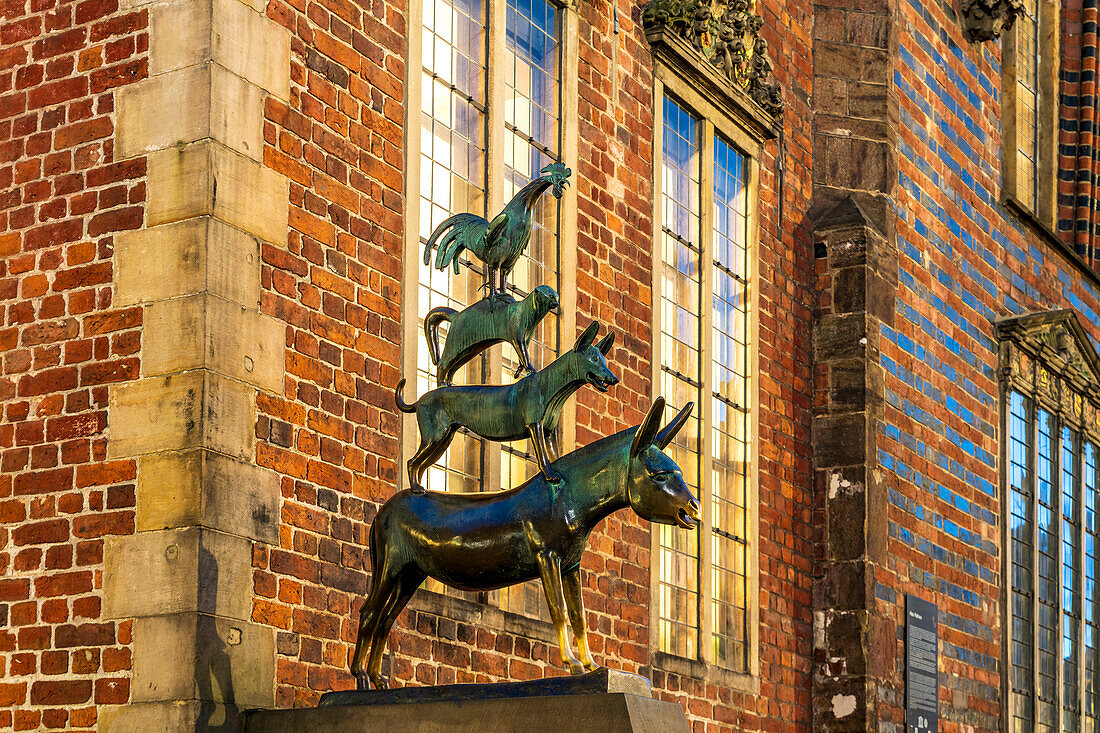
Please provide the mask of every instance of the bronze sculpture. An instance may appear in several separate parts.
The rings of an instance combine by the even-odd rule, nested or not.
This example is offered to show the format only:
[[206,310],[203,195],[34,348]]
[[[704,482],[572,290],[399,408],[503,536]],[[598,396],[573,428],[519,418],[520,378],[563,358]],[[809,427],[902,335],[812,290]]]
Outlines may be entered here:
[[[665,400],[657,398],[642,423],[567,454],[554,464],[563,481],[555,488],[540,474],[513,490],[480,494],[460,494],[399,492],[383,505],[370,528],[369,545],[372,567],[372,586],[361,612],[357,641],[350,667],[360,689],[387,687],[381,672],[382,654],[391,625],[425,578],[429,576],[458,589],[485,591],[541,577],[563,660],[574,675],[597,667],[589,651],[580,588],[580,561],[588,535],[605,516],[628,506],[647,520],[694,530],[700,522],[700,505],[688,488],[676,463],[662,452],[686,421],[693,406],[690,402],[665,428],[659,429]],[[572,653],[566,630],[566,613],[577,641],[580,660]]]
[[[523,187],[491,222],[475,214],[462,213],[451,216],[436,228],[425,245],[424,264],[430,264],[433,245],[438,249],[434,267],[441,270],[452,264],[455,273],[459,273],[460,257],[463,250],[468,250],[484,262],[487,268],[486,281],[490,297],[505,293],[507,276],[528,244],[533,226],[533,208],[545,190],[552,187],[554,196],[560,199],[569,181],[571,170],[560,163],[552,163],[541,170],[542,175]],[[496,280],[499,272],[499,286]]]
[[[425,578],[431,577],[458,589],[486,591],[541,578],[564,661],[575,675],[597,668],[588,647],[580,589],[580,561],[588,535],[605,516],[628,506],[647,520],[694,529],[700,522],[700,508],[674,461],[662,452],[686,421],[693,406],[690,402],[663,430],[660,425],[665,400],[658,396],[642,423],[559,457],[554,437],[565,401],[587,382],[603,393],[620,380],[606,365],[615,337],[611,332],[596,344],[597,322],[590,323],[569,351],[536,372],[526,348],[540,320],[559,303],[556,292],[542,285],[519,302],[505,292],[506,276],[531,237],[531,205],[551,184],[560,198],[570,170],[557,162],[543,169],[542,176],[524,187],[492,223],[471,215],[454,215],[434,231],[425,248],[425,263],[438,242],[437,267],[458,266],[458,255],[467,247],[487,263],[488,296],[461,311],[440,307],[428,312],[423,329],[440,384],[409,405],[401,398],[405,378],[394,389],[398,410],[416,414],[421,443],[407,465],[410,488],[393,495],[380,509],[368,532],[372,577],[370,592],[361,610],[358,636],[350,668],[360,690],[387,686],[381,674],[382,653],[392,624]],[[426,469],[444,453],[459,426],[490,440],[509,441],[530,437],[540,471],[517,488],[492,493],[456,494],[425,491],[421,480]],[[528,375],[511,385],[450,385],[454,371],[481,351],[502,340],[511,343]],[[442,355],[437,341],[441,322],[451,322]],[[574,656],[566,629],[568,614],[581,658]]]
[[[432,361],[437,369],[437,385],[450,386],[454,373],[467,362],[486,348],[500,342],[507,342],[513,347],[519,358],[518,376],[522,371],[535,372],[528,350],[529,343],[538,325],[546,315],[558,306],[558,296],[552,288],[541,284],[519,302],[504,294],[487,297],[460,311],[444,306],[433,308],[424,318],[424,331]],[[439,327],[443,321],[449,321],[445,344],[441,355],[439,344]],[[495,306],[505,302],[503,310],[496,310]]]
[[604,393],[620,380],[607,368],[606,357],[614,341],[613,332],[594,345],[598,325],[592,322],[571,349],[545,368],[511,385],[499,386],[443,386],[427,392],[410,406],[400,396],[406,380],[402,378],[394,392],[398,408],[403,412],[416,414],[421,438],[420,446],[407,465],[410,486],[414,493],[423,493],[422,477],[428,466],[440,458],[446,450],[458,428],[463,427],[482,437],[499,441],[512,441],[530,437],[541,473],[554,484],[559,480],[548,464],[558,456],[548,444],[547,434],[556,429],[564,404],[573,393],[587,383]]

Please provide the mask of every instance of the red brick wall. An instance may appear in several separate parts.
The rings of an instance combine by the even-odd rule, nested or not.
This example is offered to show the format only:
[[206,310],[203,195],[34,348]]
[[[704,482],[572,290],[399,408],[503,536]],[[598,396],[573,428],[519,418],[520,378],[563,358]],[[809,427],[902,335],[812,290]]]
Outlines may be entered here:
[[[262,310],[287,322],[287,381],[282,398],[259,400],[259,462],[283,475],[281,546],[256,550],[254,619],[278,628],[278,705],[313,705],[324,690],[352,686],[346,666],[370,572],[365,553],[366,530],[379,504],[393,492],[396,480],[399,424],[390,393],[400,376],[400,302],[403,240],[404,8],[379,2],[368,12],[336,0],[312,4],[272,2],[267,14],[292,32],[291,105],[267,104],[265,162],[292,179],[289,248],[264,250]],[[654,673],[660,695],[685,703],[701,731],[804,729],[809,719],[810,548],[808,424],[809,420],[809,239],[799,226],[778,227],[776,143],[770,143],[761,165],[761,370],[761,694],[758,699],[670,674]],[[577,395],[577,440],[580,445],[638,422],[649,406],[652,206],[652,61],[633,4],[619,4],[620,33],[612,34],[610,5],[604,2],[581,2],[576,8],[580,20],[579,149],[574,181],[578,198],[577,255],[578,323],[601,320],[619,337],[611,360],[622,381],[607,397],[585,389]],[[533,639],[442,616],[432,602],[403,614],[390,638],[396,680],[421,684],[530,678],[562,673],[556,648],[538,631]],[[649,526],[627,511],[602,523],[589,542],[584,593],[595,654],[610,666],[645,672],[649,664]],[[800,125],[806,116],[810,78],[808,34],[779,19],[790,10],[770,3],[762,6],[775,59],[792,59],[775,73],[788,88],[784,220],[801,223],[808,207],[809,135]]]
[[342,0],[314,3],[273,1],[267,15],[292,32],[290,106],[269,99],[265,116],[265,164],[291,178],[290,229],[287,250],[264,245],[261,310],[286,322],[286,385],[282,397],[259,396],[258,463],[283,475],[280,545],[255,552],[253,620],[278,628],[277,705],[314,705],[322,691],[349,687],[348,654],[356,635],[359,607],[368,587],[366,531],[379,503],[394,491],[399,425],[391,394],[399,378],[401,270],[403,239],[404,10],[397,5],[378,2],[370,12]]
[[104,535],[134,532],[134,461],[106,461],[108,385],[138,377],[142,309],[113,307],[113,234],[142,226],[146,193],[144,159],[114,163],[114,89],[147,76],[147,14],[119,12],[116,0],[72,2],[10,0],[0,7],[0,351],[4,360],[0,381],[0,689],[0,727],[95,729],[98,706],[129,700],[130,623],[101,622]]

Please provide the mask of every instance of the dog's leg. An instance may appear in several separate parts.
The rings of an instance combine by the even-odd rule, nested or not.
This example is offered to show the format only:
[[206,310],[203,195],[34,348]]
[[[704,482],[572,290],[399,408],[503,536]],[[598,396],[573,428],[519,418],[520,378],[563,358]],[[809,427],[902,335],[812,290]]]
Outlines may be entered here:
[[560,484],[563,480],[560,474],[550,468],[548,457],[550,453],[547,445],[546,430],[540,421],[527,426],[538,464],[543,476],[553,485]]
[[416,452],[408,461],[408,469],[411,491],[416,494],[421,494],[425,492],[422,480],[427,468],[433,464],[443,455],[450,443],[456,430],[453,426],[441,431],[435,429],[429,424],[420,424],[421,442]]
[[573,631],[573,635],[577,645],[579,657],[586,670],[590,671],[597,670],[599,666],[592,657],[588,643],[580,583],[580,566],[562,574],[564,598]]
[[548,450],[549,448],[548,457],[551,462],[555,461],[560,457],[560,453],[558,443],[558,439],[557,430],[544,430]]

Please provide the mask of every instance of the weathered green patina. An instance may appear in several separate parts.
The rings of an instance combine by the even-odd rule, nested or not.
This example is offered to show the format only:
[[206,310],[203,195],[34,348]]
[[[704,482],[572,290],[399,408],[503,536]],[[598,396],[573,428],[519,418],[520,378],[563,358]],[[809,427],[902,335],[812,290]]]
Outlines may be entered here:
[[460,271],[460,255],[466,249],[486,264],[486,283],[490,296],[507,291],[506,278],[528,245],[533,225],[533,208],[545,190],[552,187],[554,196],[560,199],[569,181],[571,170],[560,163],[552,163],[541,170],[542,175],[521,188],[500,213],[490,221],[471,213],[455,214],[440,224],[430,236],[425,246],[424,264],[431,264],[431,248],[438,247],[434,266],[442,271],[450,264],[456,274]]
[[542,475],[554,483],[559,479],[548,464],[557,457],[551,441],[565,403],[571,395],[587,383],[604,392],[620,380],[607,367],[606,356],[613,344],[614,334],[609,334],[597,344],[593,343],[599,326],[593,322],[578,339],[573,348],[545,368],[510,385],[498,386],[479,385],[439,387],[426,393],[412,405],[405,404],[400,394],[406,380],[402,379],[395,390],[396,405],[403,412],[416,414],[421,440],[419,448],[408,462],[410,488],[417,493],[423,493],[422,477],[427,468],[444,454],[458,428],[463,427],[484,438],[499,441],[513,441],[530,437]]
[[[519,302],[509,295],[499,293],[481,300],[461,311],[443,306],[430,310],[424,320],[424,333],[432,360],[437,369],[437,383],[441,386],[450,385],[454,374],[458,369],[485,349],[497,343],[506,342],[513,347],[519,358],[518,376],[522,371],[535,372],[528,349],[529,343],[542,319],[560,304],[556,292],[548,286],[540,285]],[[445,344],[441,355],[439,343],[439,329],[444,320],[449,322]]]
[[[539,322],[558,304],[557,293],[542,285],[518,302],[505,292],[507,274],[529,241],[533,201],[552,184],[558,197],[568,181],[569,169],[555,163],[522,189],[492,224],[472,215],[453,215],[434,232],[425,249],[425,263],[438,242],[437,267],[457,266],[459,253],[467,247],[486,262],[490,295],[465,309],[437,308],[426,314],[424,332],[440,384],[410,405],[401,396],[405,378],[396,386],[395,401],[400,411],[416,414],[421,443],[407,465],[410,488],[388,499],[369,528],[372,586],[360,614],[359,631],[351,668],[360,690],[387,686],[380,673],[383,650],[392,623],[427,576],[458,589],[485,591],[541,578],[564,661],[574,675],[597,668],[588,647],[580,590],[580,560],[589,534],[604,517],[627,506],[648,520],[693,529],[698,526],[701,510],[674,461],[662,452],[687,419],[693,406],[690,402],[667,427],[659,429],[665,400],[658,397],[642,424],[559,457],[555,437],[561,413],[570,396],[587,383],[604,393],[619,380],[606,364],[615,339],[612,332],[596,343],[598,323],[590,323],[571,349],[537,372],[526,349]],[[422,482],[426,469],[443,455],[459,427],[491,441],[509,441],[530,438],[540,470],[532,479],[511,490],[476,494],[427,493]],[[490,346],[506,340],[519,354],[520,368],[532,372],[513,384],[453,386],[449,383],[456,369]],[[568,615],[581,658],[573,654],[565,626]],[[443,321],[450,322],[442,354],[437,339]]]

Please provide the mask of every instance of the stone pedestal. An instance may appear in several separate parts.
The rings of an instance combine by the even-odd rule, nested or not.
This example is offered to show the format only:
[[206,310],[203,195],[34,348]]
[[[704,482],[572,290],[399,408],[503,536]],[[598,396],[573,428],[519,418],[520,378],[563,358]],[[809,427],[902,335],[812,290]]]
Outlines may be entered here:
[[333,692],[323,697],[319,708],[275,711],[250,711],[243,716],[245,733],[398,733],[435,733],[476,731],[480,733],[529,733],[542,730],[566,733],[688,733],[689,728],[683,709],[676,703],[652,700],[647,679],[607,669],[576,677],[560,677],[530,682],[409,688],[363,692]]

